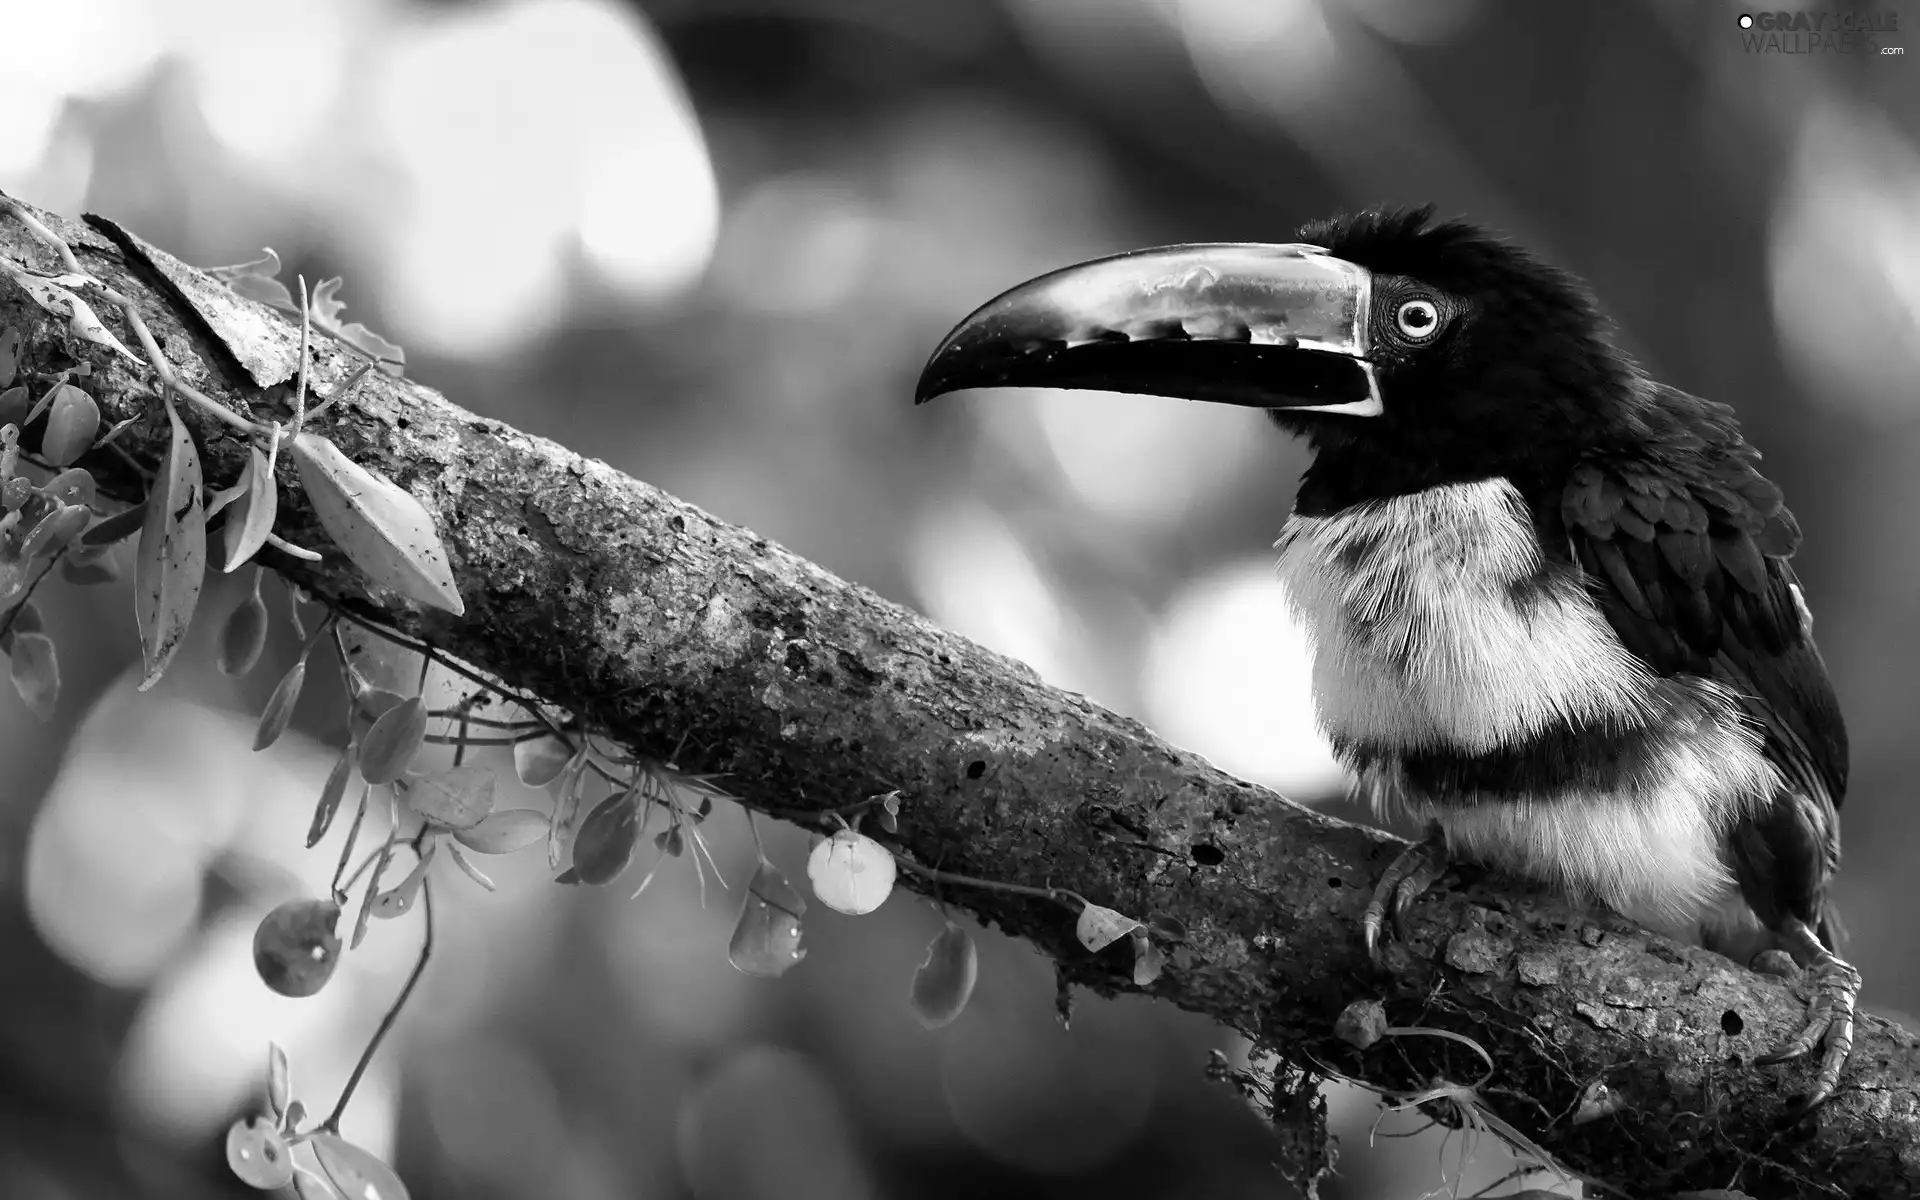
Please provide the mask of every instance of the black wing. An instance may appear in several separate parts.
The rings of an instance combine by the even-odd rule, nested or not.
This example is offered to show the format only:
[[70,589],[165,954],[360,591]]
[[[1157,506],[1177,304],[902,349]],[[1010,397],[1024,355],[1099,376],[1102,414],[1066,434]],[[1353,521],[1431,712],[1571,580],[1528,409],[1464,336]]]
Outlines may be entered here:
[[1811,636],[1811,619],[1788,561],[1801,535],[1776,486],[1758,472],[1758,453],[1743,440],[1731,408],[1666,388],[1651,388],[1642,418],[1652,428],[1634,451],[1597,451],[1578,466],[1564,494],[1561,513],[1574,557],[1590,578],[1607,619],[1627,648],[1661,676],[1688,674],[1714,679],[1733,691],[1764,738],[1764,750],[1789,783],[1835,809],[1844,795],[1848,769],[1846,733],[1828,674]]

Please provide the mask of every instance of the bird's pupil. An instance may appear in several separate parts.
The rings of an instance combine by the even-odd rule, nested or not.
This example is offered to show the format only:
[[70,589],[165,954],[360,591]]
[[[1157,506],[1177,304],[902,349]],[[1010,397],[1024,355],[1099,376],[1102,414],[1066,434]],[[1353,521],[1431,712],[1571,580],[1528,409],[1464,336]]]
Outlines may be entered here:
[[1427,327],[1433,321],[1433,313],[1424,305],[1418,304],[1408,306],[1403,318],[1408,325],[1417,329]]

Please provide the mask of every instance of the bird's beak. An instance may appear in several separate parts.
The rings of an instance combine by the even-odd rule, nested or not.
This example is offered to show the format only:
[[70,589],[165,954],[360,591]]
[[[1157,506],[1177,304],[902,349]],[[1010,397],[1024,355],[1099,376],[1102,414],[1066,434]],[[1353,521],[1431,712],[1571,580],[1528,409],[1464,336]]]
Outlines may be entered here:
[[956,327],[928,361],[916,388],[916,404],[962,389],[1010,387],[1118,391],[1268,408],[1374,416],[1383,411],[1373,365],[1369,359],[1370,272],[1314,246],[1230,243],[1185,245],[1137,251],[1065,268],[1020,285],[983,306]]

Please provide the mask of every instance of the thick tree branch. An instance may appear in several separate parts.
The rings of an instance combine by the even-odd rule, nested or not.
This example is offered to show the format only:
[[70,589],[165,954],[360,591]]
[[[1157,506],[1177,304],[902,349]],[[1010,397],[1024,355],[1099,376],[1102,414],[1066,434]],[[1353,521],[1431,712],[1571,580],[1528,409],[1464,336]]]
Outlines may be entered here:
[[[376,373],[320,424],[352,456],[398,480],[437,514],[468,610],[462,619],[373,595],[337,553],[318,565],[273,561],[317,594],[403,630],[595,722],[638,751],[664,758],[686,737],[678,761],[693,770],[723,773],[750,806],[793,817],[897,787],[903,796],[896,850],[923,863],[1012,883],[1064,887],[1138,918],[1168,918],[1186,931],[1148,992],[1247,1033],[1300,1066],[1398,1090],[1474,1080],[1481,1072],[1472,1053],[1443,1039],[1389,1036],[1363,1052],[1335,1035],[1335,1021],[1350,1001],[1382,999],[1390,1025],[1452,1029],[1479,1042],[1499,1066],[1481,1094],[1492,1109],[1572,1167],[1637,1195],[1724,1186],[1771,1194],[1899,1195],[1920,1191],[1920,1080],[1904,1033],[1868,1021],[1838,1097],[1811,1119],[1793,1123],[1789,1104],[1811,1074],[1805,1065],[1758,1070],[1750,1061],[1794,1031],[1804,1009],[1784,985],[1505,880],[1472,878],[1423,902],[1385,973],[1362,953],[1358,924],[1369,886],[1398,845],[1379,833],[1331,820],[1225,774],[1146,730],[748,532],[560,446],[465,412],[430,390]],[[103,221],[86,227],[40,214],[74,249],[82,268],[134,300],[184,379],[239,412],[272,412],[296,355],[297,330],[279,317],[176,269]],[[84,358],[109,421],[145,414],[118,442],[134,462],[152,467],[167,428],[140,369],[76,340],[10,285],[0,281],[0,324],[29,332],[31,365],[45,371]],[[1082,950],[1060,905],[1016,895],[949,892],[950,898],[1053,955],[1064,979],[1106,994],[1133,989],[1127,940],[1095,956]],[[188,414],[216,487],[236,476],[244,450],[224,425]],[[284,468],[280,532],[300,545],[330,547]],[[0,256],[47,272],[58,263],[19,223],[0,216]],[[356,363],[329,339],[317,339],[312,373],[323,390],[348,376]],[[142,485],[111,453],[87,464],[136,495]]]

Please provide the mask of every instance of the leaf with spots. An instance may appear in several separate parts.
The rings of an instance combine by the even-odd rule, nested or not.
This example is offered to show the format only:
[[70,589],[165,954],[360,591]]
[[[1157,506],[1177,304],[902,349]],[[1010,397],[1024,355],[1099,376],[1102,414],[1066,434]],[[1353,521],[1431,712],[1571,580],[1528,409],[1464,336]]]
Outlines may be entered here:
[[145,674],[139,690],[154,686],[184,641],[200,596],[206,559],[206,531],[199,455],[169,396],[164,404],[171,430],[170,445],[147,498],[138,551],[135,590],[136,617],[145,661]]
[[1088,903],[1083,909],[1076,922],[1076,936],[1086,949],[1097,953],[1115,941],[1139,928],[1138,922],[1110,908]]
[[375,583],[420,602],[460,615],[465,611],[441,540],[427,509],[407,491],[347,457],[333,442],[317,434],[303,431],[289,443],[288,451],[296,462],[302,485],[323,527],[357,568]]
[[37,276],[0,262],[11,277],[39,306],[55,316],[66,319],[70,333],[87,341],[115,351],[137,363],[142,361],[130,351],[106,328],[92,308],[64,284],[82,282],[79,277],[68,276],[52,279]]
[[800,944],[802,933],[801,922],[807,906],[803,897],[774,865],[762,859],[748,887],[748,893],[729,945],[729,961],[739,972],[760,977],[777,977],[796,965],[808,953]]
[[428,716],[423,700],[417,696],[406,698],[384,712],[369,728],[360,746],[359,767],[363,779],[370,784],[381,785],[392,783],[401,778],[423,745],[428,723]]

